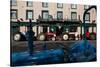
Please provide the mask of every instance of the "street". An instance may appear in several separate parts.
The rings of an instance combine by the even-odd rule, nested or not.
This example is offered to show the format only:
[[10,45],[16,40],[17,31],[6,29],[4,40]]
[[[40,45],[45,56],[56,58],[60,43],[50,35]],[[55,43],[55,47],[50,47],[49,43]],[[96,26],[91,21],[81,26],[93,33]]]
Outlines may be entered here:
[[[47,47],[47,49],[54,49],[61,48],[61,46],[67,49],[69,47],[73,44],[79,41],[34,41],[34,46],[35,44],[34,50],[36,51],[40,51],[44,49],[43,46],[46,45]],[[28,49],[27,41],[21,41],[15,42],[17,41],[11,41],[11,53],[16,52],[27,51]],[[96,48],[96,41],[95,40],[91,40],[89,41],[95,45]],[[60,46],[59,47],[59,45],[60,45]]]

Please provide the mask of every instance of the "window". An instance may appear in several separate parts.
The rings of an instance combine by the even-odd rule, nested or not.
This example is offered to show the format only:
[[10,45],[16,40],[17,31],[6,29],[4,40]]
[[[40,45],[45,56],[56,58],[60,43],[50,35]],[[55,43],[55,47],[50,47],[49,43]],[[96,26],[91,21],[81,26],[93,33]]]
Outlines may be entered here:
[[42,3],[42,7],[48,7],[48,3],[44,2]]
[[42,19],[48,19],[49,17],[49,12],[47,11],[42,11]]
[[90,21],[90,13],[87,13],[85,16],[85,21]]
[[27,1],[27,5],[28,7],[32,7],[33,6],[33,2],[31,1]]
[[17,1],[15,0],[10,0],[11,7],[12,6],[17,6]]
[[17,19],[17,11],[18,10],[15,9],[11,10],[10,15],[11,15],[11,19]]
[[77,5],[75,4],[71,4],[71,8],[73,9],[77,9]]
[[57,11],[57,18],[58,20],[63,19],[63,12],[61,11]]
[[89,7],[89,5],[84,5],[84,9],[88,9]]
[[77,20],[77,13],[75,12],[71,12],[71,20]]
[[26,13],[26,19],[33,19],[33,10],[27,10]]
[[57,8],[63,8],[63,4],[61,3],[57,3]]

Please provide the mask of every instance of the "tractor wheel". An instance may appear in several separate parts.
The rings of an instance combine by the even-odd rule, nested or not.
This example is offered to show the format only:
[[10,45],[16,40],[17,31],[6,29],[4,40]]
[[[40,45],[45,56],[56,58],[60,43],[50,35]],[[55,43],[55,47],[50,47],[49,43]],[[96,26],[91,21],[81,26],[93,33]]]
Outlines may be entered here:
[[52,37],[51,40],[54,41],[57,39],[54,37]]
[[38,40],[43,41],[45,40],[45,35],[42,33],[40,33],[37,38]]
[[65,35],[64,33],[62,37],[63,39],[64,40],[68,40],[69,38],[69,36],[66,32]]
[[94,33],[90,33],[90,39],[92,40],[96,40],[96,35]]
[[20,33],[16,33],[16,35],[15,33],[13,39],[16,41],[20,41],[21,39],[21,34]]

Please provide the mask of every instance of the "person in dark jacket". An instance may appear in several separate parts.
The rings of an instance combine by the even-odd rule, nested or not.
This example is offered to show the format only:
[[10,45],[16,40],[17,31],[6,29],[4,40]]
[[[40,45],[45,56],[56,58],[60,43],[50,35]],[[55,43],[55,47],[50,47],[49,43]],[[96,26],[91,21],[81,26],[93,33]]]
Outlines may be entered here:
[[33,55],[34,47],[34,34],[35,34],[32,30],[32,25],[31,27],[32,23],[31,25],[31,19],[30,22],[29,29],[26,34],[26,38],[28,42],[29,54],[32,55]]

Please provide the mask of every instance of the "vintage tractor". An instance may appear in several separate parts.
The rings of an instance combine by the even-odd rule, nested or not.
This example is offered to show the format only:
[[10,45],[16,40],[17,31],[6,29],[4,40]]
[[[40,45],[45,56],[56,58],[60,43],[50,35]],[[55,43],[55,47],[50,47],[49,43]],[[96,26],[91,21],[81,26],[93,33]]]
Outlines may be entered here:
[[28,35],[26,37],[28,41],[28,51],[24,52],[26,51],[12,53],[11,58],[11,66],[20,66],[31,65],[36,64],[34,65],[39,64],[45,64],[58,63],[62,63],[64,59],[63,57],[64,55],[64,50],[62,48],[56,49],[47,49],[47,44],[46,46],[45,42],[43,46],[44,50],[37,52],[39,51],[35,52],[37,51],[34,51],[34,47],[35,47],[33,39],[34,35],[32,32],[32,24],[30,19],[30,27],[26,34]]
[[[89,40],[96,40],[96,32],[91,32],[91,33],[87,31],[85,35],[86,35],[86,39]],[[83,36],[84,38],[84,33]]]
[[[55,49],[51,49],[50,51],[50,49],[46,49],[42,51],[36,52],[34,50],[35,45],[34,44],[32,38],[33,40],[32,35],[33,37],[31,30],[32,32],[32,28],[30,23],[30,27],[31,27],[28,33],[28,38],[27,36],[28,40],[28,44],[29,52],[26,51],[26,52],[21,51],[23,52],[12,53],[11,56],[11,66],[20,66],[31,65],[48,64],[61,63],[65,63],[63,62],[67,63],[78,62],[83,62],[96,61],[96,47],[92,44],[94,43],[92,43],[86,39],[86,36],[83,37],[85,38],[81,41],[76,42],[71,45],[70,46],[68,49],[64,46],[59,48]],[[97,8],[95,6],[91,6],[93,7],[90,7],[87,11],[93,8]],[[45,49],[47,45],[49,45],[44,42],[45,47],[44,47]],[[69,59],[65,61],[67,62],[64,61],[64,59],[66,59]],[[83,32],[86,33],[86,31]],[[85,24],[84,27],[85,29]],[[62,46],[62,44],[60,45]],[[31,21],[30,22],[31,24]],[[31,47],[32,46],[34,47]]]
[[91,34],[90,32],[90,39],[92,40],[96,40],[96,32],[92,32]]
[[59,41],[64,40],[64,41],[69,40],[75,40],[75,38],[78,34],[75,33],[77,32],[69,33],[65,31],[63,31],[63,26],[60,30],[57,26],[53,26],[55,27],[51,28],[52,31],[44,33],[40,33],[37,38],[38,40],[42,41],[46,40],[51,41],[49,40],[55,41],[55,40]]
[[[27,40],[26,37],[26,33],[24,32],[17,32],[13,34],[13,40],[16,41],[26,41]],[[35,41],[36,39],[35,35],[34,37],[33,37]]]
[[63,41],[64,40],[68,40],[69,38],[69,34],[67,33],[63,33],[62,36]]
[[50,40],[55,41],[56,34],[51,32],[48,32],[44,33],[40,33],[37,38],[38,40],[42,41],[46,40]]
[[13,40],[16,41],[25,41],[26,40],[25,33],[19,32],[17,32],[13,34]]

